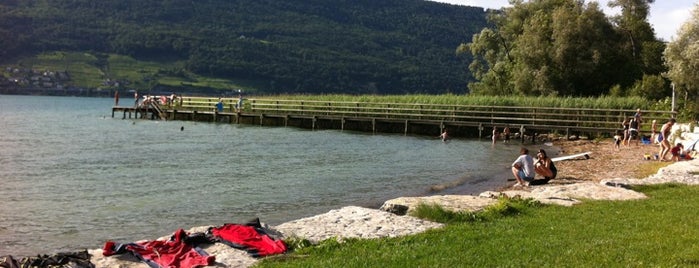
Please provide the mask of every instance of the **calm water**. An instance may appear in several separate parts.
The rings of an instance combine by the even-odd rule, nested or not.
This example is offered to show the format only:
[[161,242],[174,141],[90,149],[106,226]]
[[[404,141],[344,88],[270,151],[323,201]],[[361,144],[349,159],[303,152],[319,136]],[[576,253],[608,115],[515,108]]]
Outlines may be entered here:
[[[488,141],[454,140],[446,144],[435,138],[394,135],[376,135],[335,131],[314,131],[291,128],[176,121],[124,120],[111,117],[112,98],[92,98],[20,96],[0,95],[0,255],[24,256],[102,247],[105,241],[129,242],[168,235],[180,228],[242,222],[255,217],[271,225],[322,213],[348,205],[377,207],[385,200],[401,196],[460,193],[473,194],[503,185],[510,176],[507,168],[516,156],[519,148],[518,144],[492,146]],[[434,185],[456,185],[440,192],[429,191]]]

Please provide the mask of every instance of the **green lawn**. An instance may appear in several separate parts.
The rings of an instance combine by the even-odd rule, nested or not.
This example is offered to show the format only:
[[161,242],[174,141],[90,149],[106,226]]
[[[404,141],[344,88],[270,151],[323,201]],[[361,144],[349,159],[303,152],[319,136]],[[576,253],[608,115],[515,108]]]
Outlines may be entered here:
[[650,199],[630,201],[587,201],[574,207],[525,205],[528,203],[515,200],[505,201],[516,204],[500,217],[478,217],[474,220],[451,223],[445,228],[407,237],[369,240],[351,240],[344,243],[322,243],[318,246],[309,247],[281,257],[270,258],[259,263],[258,267],[682,267],[699,266],[699,213],[695,212],[699,199],[699,186],[660,185],[634,188],[647,194]]

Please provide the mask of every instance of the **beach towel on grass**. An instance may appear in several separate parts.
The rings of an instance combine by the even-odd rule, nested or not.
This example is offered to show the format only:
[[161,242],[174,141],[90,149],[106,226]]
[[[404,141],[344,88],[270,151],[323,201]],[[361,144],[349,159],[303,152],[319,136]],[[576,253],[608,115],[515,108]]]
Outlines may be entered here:
[[170,267],[177,267],[181,268],[194,267],[200,267],[214,264],[215,260],[215,256],[210,256],[192,243],[189,243],[187,234],[183,229],[178,229],[169,241],[151,241],[123,244],[117,244],[108,240],[103,249],[103,256],[110,256],[116,254],[121,254],[129,252],[153,268]]
[[244,225],[238,224],[225,224],[219,227],[211,227],[207,232],[220,242],[235,248],[244,250],[254,257],[262,257],[270,255],[286,253],[287,248],[285,244],[282,240],[275,240],[266,233],[260,225],[259,220],[254,223],[249,223]]

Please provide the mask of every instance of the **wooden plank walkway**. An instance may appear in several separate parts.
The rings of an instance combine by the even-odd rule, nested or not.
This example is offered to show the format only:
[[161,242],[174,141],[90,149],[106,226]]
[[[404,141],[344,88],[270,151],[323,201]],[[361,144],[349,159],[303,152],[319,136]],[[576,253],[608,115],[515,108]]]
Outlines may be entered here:
[[[635,110],[532,107],[424,104],[394,103],[341,102],[267,99],[246,99],[241,110],[236,110],[237,98],[222,98],[223,108],[221,112],[216,109],[219,98],[183,97],[172,104],[161,105],[160,107],[168,120],[188,120],[276,126],[293,126],[314,129],[333,129],[411,134],[437,135],[447,127],[452,135],[475,136],[489,135],[494,126],[501,132],[504,127],[509,127],[512,133],[516,133],[522,128],[528,133],[557,133],[561,135],[612,135],[615,131],[620,130],[622,121],[634,115]],[[157,119],[153,109],[117,106],[112,107],[112,118],[116,112],[123,112],[122,118],[144,118]],[[641,133],[650,133],[651,120],[656,120],[660,126],[673,116],[673,112],[649,111],[642,111],[643,117]]]

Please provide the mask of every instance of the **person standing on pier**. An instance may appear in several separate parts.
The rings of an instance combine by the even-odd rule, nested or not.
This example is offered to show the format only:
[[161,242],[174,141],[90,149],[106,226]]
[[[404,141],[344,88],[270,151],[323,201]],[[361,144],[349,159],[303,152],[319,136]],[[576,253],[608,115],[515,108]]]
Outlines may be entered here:
[[235,106],[236,110],[236,112],[240,112],[243,108],[243,99],[242,92],[241,94],[239,90],[239,95],[238,100]]
[[218,102],[216,104],[216,108],[217,112],[222,112],[223,110],[223,103],[222,98],[219,98]]
[[119,102],[119,91],[117,90],[116,89],[114,97],[115,99],[115,106],[118,106]]
[[135,91],[134,92],[135,107],[138,107],[139,100],[138,97],[138,93],[139,92]]

